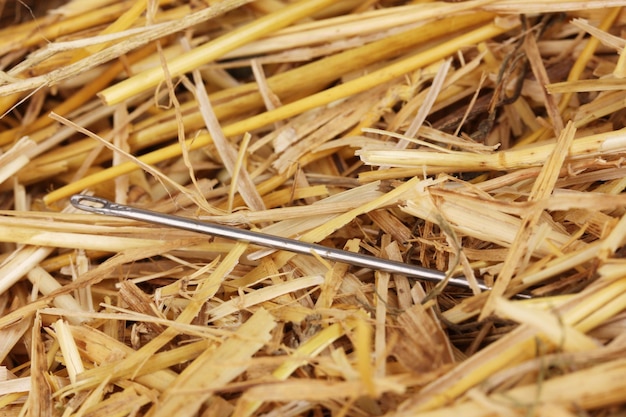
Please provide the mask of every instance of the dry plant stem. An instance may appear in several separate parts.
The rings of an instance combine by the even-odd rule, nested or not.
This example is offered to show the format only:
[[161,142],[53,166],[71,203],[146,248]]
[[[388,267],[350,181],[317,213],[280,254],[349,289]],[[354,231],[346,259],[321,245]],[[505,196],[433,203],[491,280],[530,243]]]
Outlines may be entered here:
[[25,46],[28,47],[35,45],[40,42],[48,42],[62,36],[66,35],[96,26],[113,20],[123,12],[128,6],[128,1],[117,2],[107,7],[94,10],[89,10],[82,14],[70,17],[59,22],[53,22],[57,19],[52,15],[48,15],[37,20],[24,23],[17,28],[13,27],[7,28],[0,32],[0,53],[4,54],[12,49]]
[[528,201],[535,204],[522,218],[522,224],[508,252],[501,271],[479,319],[483,319],[490,315],[494,308],[494,304],[505,292],[518,267],[521,260],[525,258],[531,236],[536,230],[540,217],[544,211],[539,202],[545,200],[552,192],[560,173],[561,168],[569,152],[576,130],[570,121],[557,140],[557,143],[533,185]]
[[313,108],[325,105],[337,100],[368,90],[374,87],[385,83],[405,74],[433,63],[440,59],[452,54],[464,46],[473,44],[493,37],[517,26],[517,21],[508,21],[503,26],[493,23],[482,27],[440,44],[433,50],[426,51],[405,59],[356,79],[313,95],[301,100],[287,104],[275,110],[251,118],[243,122],[251,125],[245,131],[252,130],[257,127],[266,125],[304,112]]
[[[567,81],[577,81],[587,66],[589,61],[593,56],[599,44],[599,40],[595,37],[591,37],[587,42],[584,48],[577,58],[568,75]],[[599,29],[606,31],[611,27],[622,9],[617,7],[612,9],[609,9],[601,23]],[[547,129],[543,128],[534,131],[533,133],[522,139],[516,144],[517,147],[532,143],[545,136]],[[561,114],[563,114],[569,105],[573,92],[565,92],[560,99],[558,107]]]
[[64,363],[68,372],[71,383],[76,383],[76,376],[85,370],[84,368],[78,348],[67,324],[62,319],[58,319],[53,325],[62,354]]
[[247,294],[242,297],[235,297],[228,301],[212,309],[207,313],[210,317],[209,322],[212,323],[243,309],[248,309],[248,308],[276,298],[286,294],[294,293],[300,290],[321,285],[324,281],[323,276],[313,276],[309,277],[300,277],[296,280],[288,281],[281,284],[277,284],[264,288],[255,291],[251,294]]
[[[450,151],[446,152],[426,152],[418,150],[405,150],[400,152],[387,150],[366,149],[356,152],[366,164],[377,165],[387,164],[393,167],[418,168],[423,167],[425,173],[439,172],[468,172],[488,169],[495,170],[513,170],[542,165],[547,158],[553,151],[556,144],[548,143],[486,154]],[[573,160],[611,154],[615,152],[622,152],[626,147],[626,129],[613,131],[574,139],[567,158]]]
[[[180,182],[186,182],[188,176],[194,186],[199,189],[196,177],[188,151],[185,147],[185,133],[184,125],[182,121],[182,113],[180,107],[180,103],[175,93],[172,79],[167,66],[167,60],[163,52],[160,42],[157,47],[159,62],[164,74],[165,85],[168,96],[173,108],[177,125],[177,136],[178,142],[181,146],[182,156],[182,161],[187,169],[187,173],[180,179],[163,175],[163,179],[168,178],[166,181],[173,185],[181,192],[181,188],[176,185]],[[181,43],[186,52],[189,48],[189,44],[187,38],[182,38]],[[123,153],[129,154],[126,148]],[[183,83],[187,80],[183,78]],[[132,157],[130,160],[133,161]]]
[[138,384],[131,384],[121,391],[113,394],[104,399],[102,399],[106,394],[106,389],[108,384],[104,381],[97,389],[92,391],[89,400],[84,402],[76,414],[79,415],[90,415],[109,414],[126,415],[136,413],[146,404],[150,403],[151,399],[146,390]]
[[[84,274],[77,280],[63,286],[59,289],[52,292],[50,295],[44,296],[11,312],[0,317],[0,330],[34,315],[37,311],[51,303],[58,296],[71,293],[76,290],[92,285],[96,285],[104,279],[117,268],[124,264],[148,257],[162,254],[177,248],[184,247],[197,243],[197,240],[175,240],[157,245],[152,245],[147,248],[131,248],[117,253],[116,255]],[[38,257],[37,248],[29,246],[25,248],[30,251],[26,256],[31,256],[34,252]],[[34,267],[30,266],[26,271],[17,269],[17,273],[25,274]],[[51,248],[39,248],[39,250],[51,250]],[[19,262],[25,262],[21,258]],[[10,274],[2,273],[7,276]],[[11,264],[7,262],[6,266]]]
[[[82,388],[95,386],[106,376],[110,376],[114,379],[127,378],[140,373],[143,365],[149,357],[153,355],[171,340],[179,334],[178,330],[169,326],[167,329],[141,348],[119,362],[86,371],[79,376],[78,386]],[[202,281],[186,308],[179,314],[175,322],[189,324],[197,315],[205,302],[217,292],[224,278],[234,267],[245,250],[247,245],[239,242],[226,256],[221,263],[217,266],[206,280]]]
[[550,82],[547,72],[543,63],[541,55],[534,36],[530,35],[525,37],[524,42],[524,49],[526,52],[532,71],[542,88],[543,98],[544,96],[546,110],[552,122],[555,137],[559,137],[564,126],[555,98],[547,92],[546,87]]
[[[215,60],[232,50],[264,35],[286,26],[297,20],[307,17],[333,3],[333,0],[301,0],[269,15],[257,19],[253,22],[234,30],[223,36],[207,43],[175,59],[168,62],[168,72],[174,77],[183,74]],[[105,103],[109,105],[118,103],[135,95],[164,81],[164,73],[161,67],[150,69],[104,90],[100,94]]]
[[[246,166],[248,149],[251,138],[251,134],[247,133],[242,138],[235,162],[233,174],[231,178],[231,183],[228,194],[228,206],[227,211],[231,214],[233,211],[233,202],[239,182],[239,177],[243,170],[246,170]],[[259,198],[260,202],[259,207],[267,207],[265,203],[251,179],[247,179],[249,184],[254,189],[247,192]],[[240,195],[243,197],[244,193],[240,191]]]
[[206,8],[197,13],[173,22],[158,24],[153,28],[147,29],[145,36],[132,37],[74,63],[56,69],[46,74],[33,77],[5,85],[0,85],[0,96],[41,88],[54,84],[116,58],[128,52],[169,34],[177,32],[188,27],[224,13],[251,0],[232,0],[219,3],[213,7]]
[[[13,27],[10,34],[4,36],[0,36],[0,40],[6,40],[7,44],[2,45],[2,41],[0,41],[0,51],[6,51],[16,48],[22,47],[24,44],[32,46],[38,42],[44,41],[48,42],[58,36],[89,27],[95,24],[107,22],[113,19],[115,15],[120,13],[120,9],[126,6],[124,4],[117,4],[110,8],[106,8],[106,10],[99,10],[86,14],[89,16],[81,16],[75,19],[70,19],[62,24],[45,24],[46,18],[41,19],[44,22],[36,22],[32,25],[26,24],[23,33],[16,34]],[[17,103],[23,99],[21,94],[15,94],[8,93],[0,98],[0,114],[4,115]],[[32,88],[39,88],[42,86],[35,83]],[[18,91],[28,90],[27,89],[19,90]]]
[[[428,40],[491,19],[491,15],[481,13],[468,16],[456,16],[424,26],[419,29],[392,36],[356,49],[350,50],[322,59],[268,79],[268,86],[274,92],[282,97],[293,96],[297,90],[297,97],[315,92],[346,72],[353,71],[378,61],[383,61]],[[255,109],[262,104],[261,96],[254,93],[256,85],[248,84],[243,86],[221,91],[211,95],[211,101],[217,103],[214,108],[218,118],[226,118]],[[137,133],[130,136],[129,143],[133,151],[155,145],[164,139],[175,136],[178,128],[176,119],[165,111],[166,120],[147,121],[136,125]],[[40,158],[37,163],[48,164],[52,161],[66,161],[71,168],[77,164],[72,161],[77,153],[97,145],[88,139],[64,148],[67,152],[53,152],[45,158]],[[185,129],[189,131],[203,127],[203,121],[193,109],[198,105],[194,102],[181,105],[181,111],[192,114],[183,117]],[[306,85],[302,85],[301,79],[310,80]],[[76,145],[80,148],[72,151]],[[331,66],[334,71],[327,71]]]
[[483,6],[486,9],[494,12],[503,13],[527,14],[566,12],[572,10],[601,9],[624,6],[623,0],[600,0],[591,2],[584,0],[563,1],[559,0],[533,1],[517,0],[506,0],[502,1],[497,1],[492,4]]
[[[410,138],[414,137],[420,129],[443,87],[443,84],[448,74],[448,72],[452,64],[452,59],[448,58],[442,63],[435,76],[432,82],[432,84],[424,100],[423,104],[419,109],[414,119],[406,130],[405,135]],[[396,149],[403,149],[407,147],[409,143],[406,139],[402,139],[396,143]]]
[[[579,79],[596,50],[599,45],[599,40],[595,37],[591,37],[580,54],[572,67],[568,76],[567,81],[575,81]],[[608,10],[598,29],[605,31],[608,31],[621,12],[621,8],[617,7]],[[563,95],[559,104],[559,110],[563,113],[569,104],[572,95],[571,91]]]
[[[113,132],[114,132],[112,140],[113,144],[125,152],[129,151],[128,146],[129,122],[130,122],[128,113],[125,104],[117,105],[113,114]],[[114,189],[115,201],[122,204],[126,203],[128,198],[130,182],[128,175],[117,177],[114,181]],[[113,166],[123,162],[124,154],[114,152],[112,160]]]
[[[178,330],[180,333],[200,338],[204,341],[205,348],[208,347],[209,340],[215,341],[225,335],[230,335],[229,331],[212,328],[202,325],[185,324],[174,322],[168,318],[155,317],[154,304],[151,300],[147,305],[140,307],[149,312],[145,314],[136,311],[113,306],[103,303],[100,304],[107,309],[116,312],[94,312],[76,313],[70,310],[55,308],[45,308],[40,311],[45,314],[71,317],[78,314],[83,315],[88,319],[93,319],[96,326],[99,320],[128,321],[132,321],[143,322],[152,327],[161,330],[167,327],[172,327]],[[88,360],[98,363],[106,361],[109,354],[117,348],[114,342],[103,342],[92,337],[94,344],[106,346],[106,352],[96,354],[90,350]],[[178,353],[163,353],[160,358],[154,358],[150,359],[151,362],[148,370],[142,370],[142,373],[147,372],[153,372],[155,368],[165,368],[174,364],[168,358],[168,365],[160,366],[157,363],[165,357],[178,356]],[[97,332],[97,330],[87,326],[79,327],[80,330]],[[188,353],[197,349],[199,347],[189,348]],[[133,352],[132,348],[128,347],[127,352]],[[106,339],[112,336],[103,335]],[[144,293],[143,297],[148,298]],[[167,294],[173,295],[178,293]]]
[[[31,282],[43,295],[47,296],[62,288],[56,279],[42,268],[38,266],[28,272],[27,277]],[[83,308],[80,304],[74,297],[68,294],[64,294],[54,298],[54,305],[59,308],[62,308],[79,313],[75,316],[68,319],[72,324],[79,324],[86,320],[80,316],[80,312],[84,312]]]
[[[42,259],[35,261],[40,256],[48,257],[49,252],[44,256],[44,251],[58,248],[79,249],[105,251],[112,253],[128,248],[144,248],[165,243],[166,239],[153,239],[113,236],[100,236],[96,234],[41,231],[41,228],[31,228],[22,226],[0,225],[0,232],[5,242],[19,243],[25,245],[42,246],[33,259],[27,262],[36,262],[29,265],[33,266]],[[20,273],[26,273],[18,267],[3,277],[2,282],[8,283],[17,278]],[[9,265],[15,267],[16,260],[21,258],[18,251],[18,256],[1,266],[0,270]],[[5,284],[1,284],[0,289],[4,289]]]
[[560,93],[600,92],[617,91],[624,91],[624,81],[621,79],[606,78],[606,79],[579,80],[577,81],[566,81],[558,83],[553,83],[547,86],[547,90],[551,93],[555,94]]
[[[492,23],[443,43],[433,50],[420,53],[382,69],[295,102],[287,104],[279,108],[224,127],[223,132],[225,136],[233,136],[254,130],[258,128],[296,115],[311,109],[372,88],[407,73],[430,64],[453,53],[466,45],[472,45],[506,32],[517,25],[517,21],[507,21],[510,26],[505,27]],[[48,204],[77,193],[96,184],[109,180],[137,169],[137,166],[130,162],[113,167],[94,175],[84,178],[46,195],[43,200]],[[155,164],[161,161],[181,155],[181,151],[179,145],[172,145],[143,156],[137,159],[146,164]],[[207,135],[202,135],[186,142],[189,150],[197,149],[211,143],[211,138]]]
[[[131,27],[145,10],[148,2],[148,0],[138,0],[114,22],[98,34],[101,35],[105,35],[123,31]],[[74,61],[85,57],[89,55],[100,51],[109,45],[105,43],[87,47],[82,51],[79,51],[73,58]]]
[[[559,318],[555,326],[560,327],[564,324],[586,332],[597,326],[608,317],[618,313],[619,309],[614,309],[611,301],[623,297],[626,287],[626,283],[622,278],[621,271],[617,275],[612,268],[600,269],[601,279],[597,284],[574,296],[567,302],[559,306],[554,313]],[[471,357],[473,359],[460,366],[459,372],[463,372],[467,377],[467,381],[455,381],[451,379],[441,384],[434,384],[433,387],[440,385],[436,390],[444,389],[449,395],[459,389],[464,390],[475,384],[493,370],[492,365],[486,366],[485,360],[492,361],[497,369],[511,364],[510,357],[519,360],[533,350],[528,344],[516,342],[508,344],[516,333],[520,337],[524,332],[523,327]],[[615,250],[616,246],[615,241],[623,241],[622,229],[615,228],[604,242],[607,254]],[[593,317],[596,321],[584,320],[589,316],[590,312],[594,312]],[[509,346],[513,349],[506,353],[502,351],[503,346]],[[433,396],[429,401],[441,401],[441,397]],[[619,221],[626,226],[626,216]],[[539,325],[543,326],[543,321],[538,321]],[[426,408],[431,408],[427,405],[422,406]],[[524,316],[519,319],[525,320]],[[527,342],[531,343],[530,337]],[[474,371],[468,372],[469,368]],[[544,335],[542,340],[546,340]]]
[[[219,212],[219,211],[213,208],[202,198],[197,197],[194,193],[188,193],[186,189],[166,175],[150,165],[143,162],[141,158],[136,158],[113,144],[60,116],[53,113],[50,117],[69,126],[73,127],[78,131],[88,136],[97,140],[106,147],[119,154],[123,155],[130,160],[132,165],[135,164],[153,175],[159,180],[184,194],[188,194],[192,196],[196,204],[208,212],[215,214]],[[129,163],[123,163],[115,167],[127,165]],[[112,179],[117,178],[117,176],[112,178]]]
[[43,339],[41,332],[42,324],[40,316],[36,315],[31,332],[32,336],[31,353],[31,379],[32,385],[28,396],[27,407],[31,416],[53,417],[52,388],[50,383],[46,377],[48,369]]
[[[329,56],[286,72],[277,74],[267,79],[267,87],[284,102],[302,98],[319,91],[342,76],[377,62],[383,62],[404,52],[410,51],[421,44],[453,32],[477,25],[492,19],[493,15],[485,13],[454,16],[410,30],[352,49]],[[215,104],[215,112],[219,119],[228,118],[250,111],[262,109],[263,103],[262,96],[257,91],[257,83],[249,83],[244,85],[213,93],[210,97]],[[142,143],[151,144],[152,137],[172,137],[177,127],[166,112],[167,121],[152,122],[145,127],[141,125],[141,130],[137,132],[136,145],[142,148]],[[185,128],[190,130],[202,127],[204,123],[198,113],[194,111],[198,104],[191,102],[180,106],[190,115],[185,118]],[[308,83],[301,83],[304,78]]]
[[549,311],[542,311],[529,306],[522,306],[501,298],[495,301],[495,311],[498,316],[516,321],[525,324],[538,330],[544,335],[547,341],[565,352],[591,351],[601,346],[598,342],[572,326],[568,323],[564,323],[560,317],[554,315]]
[[[133,353],[133,349],[115,338],[109,336],[89,326],[70,326],[73,338],[79,343],[85,346],[83,357],[84,360],[101,365],[106,364],[108,358],[117,353],[121,352],[125,355],[129,355]],[[168,364],[184,362],[181,358],[176,362],[173,360],[164,360],[164,358],[154,355],[146,364],[147,371],[145,375],[136,376],[135,381],[149,388],[162,392],[175,380],[176,373],[167,368]],[[162,365],[154,368],[149,361],[159,359],[163,361]],[[194,355],[190,350],[186,350],[187,358],[198,356],[199,352]],[[196,345],[196,349],[199,347],[209,348],[208,343],[200,343],[200,346]],[[109,382],[111,378],[105,377],[103,380]],[[115,319],[122,319],[123,317],[116,316]],[[137,319],[137,315],[133,318]]]
[[[596,27],[591,24],[585,19],[579,18],[571,19],[571,24],[582,31],[587,33],[595,38],[597,38],[603,46],[616,50],[620,54],[626,45],[626,41],[620,37],[609,33],[610,27],[605,30],[599,27]],[[617,77],[620,78],[615,71],[619,71],[619,59],[615,69],[611,73]],[[604,16],[605,20],[612,14],[610,13]],[[601,22],[601,26],[604,26]]]
[[[53,112],[63,116],[76,109],[94,97],[95,94],[107,85],[124,69],[124,65],[122,61],[117,61],[110,66],[97,78],[83,87],[72,96],[61,103],[53,109]],[[0,133],[0,145],[7,145],[15,140],[17,135],[22,135],[38,131],[51,124],[53,121],[47,114],[40,117],[34,122],[26,126],[20,126]],[[126,58],[130,64],[145,57],[154,52],[153,46],[147,46],[129,55]]]
[[214,112],[200,74],[198,71],[194,71],[193,75],[195,86],[195,95],[199,104],[200,110],[213,143],[215,145],[224,165],[232,179],[238,178],[240,180],[234,185],[250,209],[257,211],[264,210],[265,206],[247,170],[243,167],[235,174],[235,167],[237,159],[237,151],[225,136]]
[[[354,326],[354,322],[350,321],[342,325],[336,323],[324,329],[317,333],[303,344],[291,355],[291,359],[286,360],[283,364],[272,372],[272,376],[278,380],[284,381],[298,368],[306,364],[311,359],[315,357],[337,340],[344,335],[346,331],[350,331]],[[233,417],[250,417],[263,403],[261,400],[248,399],[245,394],[237,403],[236,408],[233,413]]]
[[[536,285],[561,273],[594,260],[598,257],[600,244],[598,242],[571,254],[568,254],[561,259],[558,258],[546,265],[545,269],[534,273],[522,274],[514,279],[513,285],[520,284],[524,288]],[[450,323],[461,323],[474,317],[480,313],[475,302],[470,303],[471,306],[461,302],[445,312],[444,316]],[[549,307],[560,302],[558,298],[551,297],[547,301]],[[564,299],[571,298],[571,296],[564,296]]]
[[2,380],[0,383],[0,408],[4,408],[15,401],[16,401],[31,389],[32,384],[31,377],[13,378],[9,376],[3,376]]
[[24,137],[19,140],[6,152],[0,155],[0,185],[9,178],[13,176],[30,162],[30,158],[27,153],[28,149],[36,145],[34,141],[27,137]]
[[53,247],[44,247],[26,246],[15,251],[13,256],[4,261],[0,266],[0,295],[5,292],[48,256],[53,251]]
[[[488,395],[486,399],[488,406],[471,398],[467,401],[457,404],[445,406],[439,409],[425,412],[419,412],[419,416],[430,417],[445,417],[457,415],[462,415],[468,417],[485,417],[497,415],[493,408],[497,406],[507,413],[524,413],[533,410],[550,410],[547,406],[556,407],[545,415],[555,415],[572,416],[584,410],[591,410],[623,403],[624,381],[620,376],[626,368],[626,362],[622,359],[616,359],[611,361],[580,370],[542,382],[540,389],[536,385],[531,384]],[[407,417],[415,415],[415,410],[393,414],[398,417]]]
[[[234,335],[226,340],[216,350],[207,350],[202,354],[183,371],[172,384],[161,396],[160,400],[146,414],[151,417],[169,417],[176,414],[191,415],[197,411],[201,406],[212,394],[212,390],[223,386],[245,371],[251,361],[251,357],[271,339],[270,331],[277,325],[274,319],[265,309],[260,309],[240,326]],[[244,344],[239,340],[245,340]]]
[[376,397],[377,393],[374,384],[374,368],[371,359],[373,352],[372,342],[373,334],[372,326],[365,320],[361,318],[356,318],[356,324],[354,327],[353,335],[356,361],[355,367],[358,372],[366,393],[371,397]]
[[[9,327],[0,329],[0,360],[4,361],[10,354],[13,349],[25,335],[31,324],[31,320],[25,319],[20,322],[14,323]],[[0,390],[0,395],[7,393],[2,391],[4,387],[3,386]],[[6,368],[0,366],[0,374]],[[22,391],[26,392],[27,390]]]
[[[421,412],[441,407],[452,398],[456,398],[497,372],[510,366],[531,358],[543,349],[554,349],[555,345],[551,344],[548,338],[537,329],[526,325],[522,326],[475,354],[469,359],[458,365],[456,369],[423,389],[417,398],[407,403],[407,409]],[[624,287],[623,282],[611,286],[604,291],[600,291],[596,288],[587,290],[579,294],[566,304],[560,306],[552,312],[557,321],[555,326],[560,326],[559,322],[568,324],[578,329],[575,317],[581,313],[575,309],[586,308],[588,298],[594,298],[593,305],[599,308],[606,303],[606,299],[597,297],[609,293],[612,300],[624,293]]]
[[[390,273],[378,272],[376,275],[376,291],[379,298],[376,307],[376,312],[374,336],[374,356],[382,359],[376,362],[375,374],[377,378],[383,377],[387,374],[386,361],[382,360],[386,355],[387,330],[385,324],[387,320],[387,310],[389,302],[389,289]],[[371,382],[373,373],[369,379],[368,390],[374,391]]]
[[288,27],[257,41],[251,42],[225,55],[224,58],[230,59],[238,57],[259,56],[274,52],[298,48],[308,45],[337,41],[344,42],[347,37],[364,37],[371,33],[382,33],[390,29],[396,29],[404,25],[438,19],[451,14],[459,15],[468,10],[474,11],[483,5],[493,2],[495,0],[478,0],[476,1],[467,1],[453,5],[444,3],[418,4],[389,8],[375,9],[363,12],[326,19],[300,23],[293,27]]

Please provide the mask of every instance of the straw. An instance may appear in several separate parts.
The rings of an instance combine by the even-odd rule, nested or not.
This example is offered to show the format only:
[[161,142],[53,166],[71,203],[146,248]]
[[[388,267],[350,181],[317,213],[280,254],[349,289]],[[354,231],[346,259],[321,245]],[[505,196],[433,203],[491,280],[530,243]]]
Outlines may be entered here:
[[[447,56],[459,47],[492,37],[508,29],[495,24],[491,24],[467,34],[445,44],[438,48],[435,54],[431,51],[409,58],[408,62],[400,62],[389,68],[375,72],[356,80],[340,85],[327,92],[320,93],[281,107],[280,108],[235,124],[223,129],[225,136],[232,136],[244,133],[322,105],[327,104],[340,98],[366,90],[372,87],[393,79],[407,72],[429,64],[436,61],[441,57]],[[45,198],[48,204],[78,192],[82,189],[98,183],[132,171],[137,168],[132,164],[126,163],[109,169],[105,172],[99,173],[97,178],[86,178],[67,186],[63,189],[51,193]],[[153,164],[180,154],[180,146],[170,146],[144,156],[139,160],[148,164]],[[207,145],[212,139],[208,136],[202,136],[189,141],[185,144],[191,150]]]
[[[168,71],[171,76],[177,76],[214,60],[229,51],[248,42],[287,25],[329,5],[331,2],[327,0],[302,0],[288,7],[284,7],[279,11],[259,19],[248,25],[231,32],[226,36],[207,43],[176,59],[168,62]],[[107,104],[116,104],[131,96],[156,85],[163,80],[164,73],[160,67],[140,74],[102,91],[100,95]]]
[[[423,1],[231,0],[218,2],[155,0],[62,0],[51,2],[0,2],[0,407],[6,416],[130,416],[371,416],[614,415],[625,404],[624,367],[626,191],[623,10],[626,0],[519,1],[515,0]],[[69,199],[76,193],[190,225],[211,225],[229,233],[209,236],[139,217],[116,218],[75,210]],[[230,239],[234,236],[268,236],[303,249],[294,253],[289,245],[268,248]],[[431,271],[434,282],[411,271]],[[324,256],[323,249],[345,257]]]

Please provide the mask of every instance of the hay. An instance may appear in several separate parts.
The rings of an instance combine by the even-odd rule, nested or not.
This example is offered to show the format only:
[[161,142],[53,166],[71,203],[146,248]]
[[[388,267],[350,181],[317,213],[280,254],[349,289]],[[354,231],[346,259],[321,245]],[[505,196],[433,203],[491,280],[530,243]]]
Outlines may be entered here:
[[[626,230],[625,107],[624,0],[534,1],[499,0],[383,2],[345,0],[255,1],[101,0],[89,2],[72,0],[47,3],[0,1],[0,359],[0,413],[4,416],[369,416],[613,415],[623,413],[626,402],[625,368],[626,266],[623,259]],[[131,221],[77,212],[67,198],[83,191],[123,203],[402,261],[465,276],[469,288],[449,288],[401,276]],[[523,292],[534,296],[524,301],[514,297]],[[494,289],[481,293],[481,280]]]

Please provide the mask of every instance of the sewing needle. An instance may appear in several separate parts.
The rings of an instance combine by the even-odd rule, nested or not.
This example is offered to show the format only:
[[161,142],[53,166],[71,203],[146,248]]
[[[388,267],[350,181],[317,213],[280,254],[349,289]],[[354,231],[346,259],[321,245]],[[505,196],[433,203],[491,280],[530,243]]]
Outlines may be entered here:
[[[72,205],[81,210],[94,213],[125,218],[229,239],[251,243],[264,247],[309,255],[316,255],[322,258],[366,268],[392,273],[400,274],[436,283],[443,281],[447,277],[445,273],[439,271],[373,256],[332,248],[317,244],[304,242],[292,239],[217,224],[209,223],[115,203],[102,198],[86,195],[73,195],[70,200]],[[450,277],[448,283],[458,287],[469,288],[467,280],[457,277]],[[479,282],[481,289],[486,290],[490,288]]]

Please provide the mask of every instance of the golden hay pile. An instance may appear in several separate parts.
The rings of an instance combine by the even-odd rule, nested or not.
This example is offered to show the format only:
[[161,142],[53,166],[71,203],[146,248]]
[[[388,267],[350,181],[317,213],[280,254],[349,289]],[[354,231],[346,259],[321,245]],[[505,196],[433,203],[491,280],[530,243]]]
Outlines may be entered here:
[[[625,0],[558,1],[554,0],[389,1],[343,0],[75,0],[52,2],[0,0],[0,187],[0,356],[0,416],[476,416],[605,416],[626,414],[626,197],[626,107]],[[126,204],[374,255],[464,276],[469,288],[437,286],[406,277],[143,223],[81,212],[67,202],[75,193],[89,193]],[[494,288],[481,293],[479,281]]]

